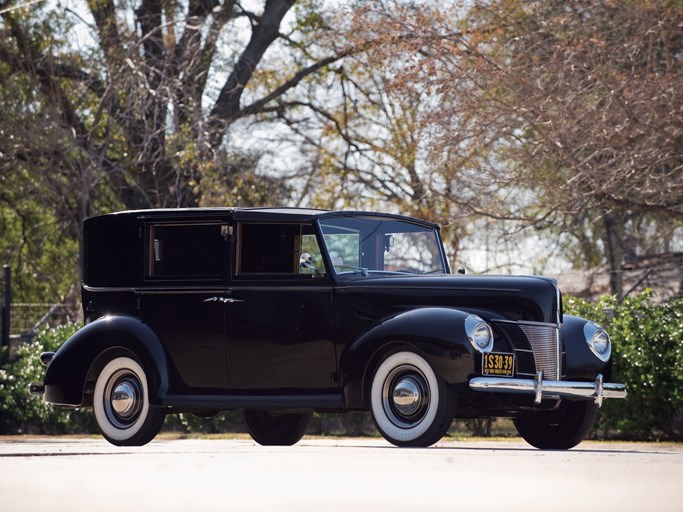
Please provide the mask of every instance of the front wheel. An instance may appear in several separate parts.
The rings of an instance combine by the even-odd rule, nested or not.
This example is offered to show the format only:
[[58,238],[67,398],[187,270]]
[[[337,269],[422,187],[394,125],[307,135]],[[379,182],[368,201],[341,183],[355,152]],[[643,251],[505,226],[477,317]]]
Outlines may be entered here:
[[120,446],[141,446],[151,441],[161,429],[166,414],[164,409],[150,407],[149,403],[148,386],[146,373],[139,363],[128,357],[117,357],[108,362],[101,371],[97,379],[93,396],[93,408],[97,424],[102,434],[110,443]]
[[375,372],[372,382],[370,398],[374,422],[384,439],[397,446],[425,447],[434,444],[444,436],[451,424],[454,414],[455,404],[444,381],[436,375],[430,364],[417,353],[410,351],[403,351],[389,355],[379,366]]
[[562,400],[557,410],[548,412],[533,413],[514,419],[514,424],[518,432],[529,444],[540,449],[549,449],[564,450],[572,448],[582,442],[591,430],[597,417],[598,407],[593,401],[576,401]]
[[286,413],[278,414],[265,411],[255,410],[243,410],[242,413],[244,422],[248,432],[251,436],[258,444],[266,446],[290,446],[296,444],[305,434],[312,420],[312,413]]

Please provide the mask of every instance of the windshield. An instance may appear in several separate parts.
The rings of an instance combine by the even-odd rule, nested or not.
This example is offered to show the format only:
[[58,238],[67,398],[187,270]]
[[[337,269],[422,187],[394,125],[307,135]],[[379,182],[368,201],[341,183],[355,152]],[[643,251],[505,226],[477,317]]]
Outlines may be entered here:
[[372,272],[415,274],[446,273],[441,247],[436,229],[404,220],[389,218],[356,216],[320,220],[320,225],[326,247],[337,274],[352,272],[365,274]]

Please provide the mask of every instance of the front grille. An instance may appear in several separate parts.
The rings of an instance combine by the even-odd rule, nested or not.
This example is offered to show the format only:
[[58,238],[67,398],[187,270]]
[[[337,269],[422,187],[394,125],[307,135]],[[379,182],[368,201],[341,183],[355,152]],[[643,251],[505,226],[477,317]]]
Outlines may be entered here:
[[[551,324],[542,324],[503,322],[495,322],[496,326],[503,331],[512,344],[516,355],[516,375],[534,377],[538,371],[542,371],[544,379],[559,380],[566,375],[566,355],[561,338],[558,348],[557,327]],[[560,350],[559,367],[558,366],[558,350]]]
[[561,363],[558,365],[558,351],[557,328],[553,326],[525,324],[519,324],[526,335],[532,348],[535,359],[536,372],[542,371],[545,379],[555,380],[559,380],[559,374]]

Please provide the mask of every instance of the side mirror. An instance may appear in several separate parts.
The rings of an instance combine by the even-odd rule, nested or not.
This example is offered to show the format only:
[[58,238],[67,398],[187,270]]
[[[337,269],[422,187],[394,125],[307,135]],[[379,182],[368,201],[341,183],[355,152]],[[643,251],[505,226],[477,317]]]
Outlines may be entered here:
[[302,253],[299,261],[299,265],[301,269],[310,269],[314,272],[313,276],[323,277],[323,275],[316,267],[312,265],[312,256],[308,253]]
[[456,272],[459,274],[466,274],[466,271],[464,267],[460,266],[459,265]]
[[301,269],[306,268],[312,268],[312,256],[308,253],[302,253],[300,257],[299,265]]

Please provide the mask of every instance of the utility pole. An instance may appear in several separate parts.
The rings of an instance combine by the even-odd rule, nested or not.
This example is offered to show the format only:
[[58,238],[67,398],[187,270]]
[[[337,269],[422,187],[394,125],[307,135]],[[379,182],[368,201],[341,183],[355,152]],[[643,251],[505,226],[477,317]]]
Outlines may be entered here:
[[10,333],[10,318],[11,296],[11,271],[9,265],[4,265],[3,269],[4,273],[4,299],[2,311],[2,347],[9,347]]

